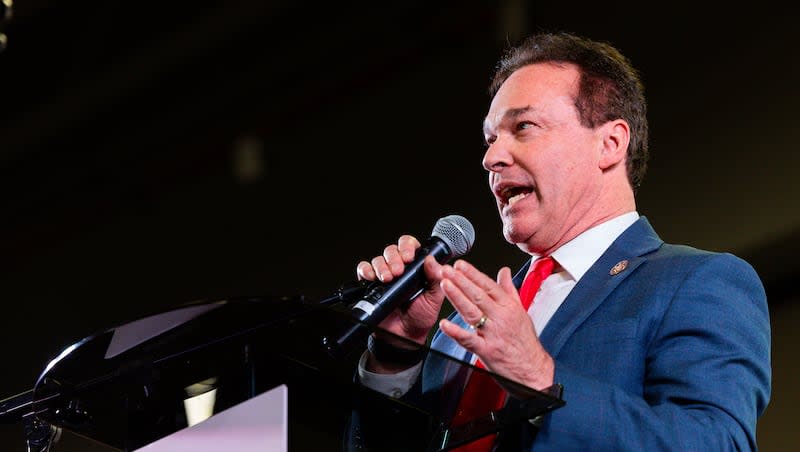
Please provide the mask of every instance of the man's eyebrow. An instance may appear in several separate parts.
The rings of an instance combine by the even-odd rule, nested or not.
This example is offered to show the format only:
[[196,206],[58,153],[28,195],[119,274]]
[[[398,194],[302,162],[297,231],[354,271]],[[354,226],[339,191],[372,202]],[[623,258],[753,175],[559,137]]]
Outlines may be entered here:
[[[514,108],[507,110],[503,115],[501,122],[510,119],[515,119],[522,115],[536,109],[529,105],[524,107]],[[488,117],[485,121],[484,119],[483,130],[484,134],[487,135],[490,133],[488,121]]]
[[535,109],[529,105],[528,106],[517,108],[509,109],[504,115],[504,119],[509,118],[516,118]]

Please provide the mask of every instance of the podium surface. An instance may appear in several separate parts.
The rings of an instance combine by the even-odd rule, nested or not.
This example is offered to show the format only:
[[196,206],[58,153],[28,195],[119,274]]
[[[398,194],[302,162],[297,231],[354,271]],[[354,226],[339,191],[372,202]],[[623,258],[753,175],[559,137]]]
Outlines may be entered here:
[[[48,432],[66,431],[116,450],[152,452],[158,447],[208,427],[217,426],[204,440],[227,444],[238,439],[243,441],[261,427],[255,436],[263,439],[271,419],[277,419],[278,444],[290,451],[318,450],[443,451],[477,438],[528,421],[564,405],[560,397],[520,386],[424,346],[425,365],[434,364],[465,373],[484,373],[514,388],[522,397],[498,412],[488,413],[462,425],[451,425],[452,416],[425,393],[397,398],[371,390],[357,382],[357,365],[366,347],[366,336],[375,329],[359,323],[343,305],[325,306],[296,297],[244,297],[232,299],[196,302],[130,322],[85,338],[68,346],[44,368],[23,409],[0,405],[0,414],[18,411],[20,420],[38,429],[40,436],[28,441],[44,443]],[[324,344],[354,330],[363,332],[343,350],[332,353]],[[202,400],[207,403],[198,420],[187,407]],[[286,404],[260,403],[277,392],[285,396]],[[59,451],[58,442],[49,447],[42,443],[40,450]]]

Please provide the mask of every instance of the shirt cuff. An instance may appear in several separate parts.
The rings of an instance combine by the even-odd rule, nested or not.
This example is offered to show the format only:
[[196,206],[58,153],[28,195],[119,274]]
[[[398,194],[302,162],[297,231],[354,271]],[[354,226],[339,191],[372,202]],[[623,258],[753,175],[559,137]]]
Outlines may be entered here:
[[380,374],[371,372],[366,369],[366,361],[369,352],[365,351],[360,358],[358,365],[358,374],[359,380],[364,386],[393,398],[400,398],[408,392],[418,378],[422,368],[422,361],[410,368],[394,374]]

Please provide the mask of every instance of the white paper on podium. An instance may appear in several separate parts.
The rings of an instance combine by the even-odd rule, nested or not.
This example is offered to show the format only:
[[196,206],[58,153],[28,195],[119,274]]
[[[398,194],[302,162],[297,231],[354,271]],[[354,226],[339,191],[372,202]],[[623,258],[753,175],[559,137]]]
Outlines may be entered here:
[[218,413],[199,423],[176,432],[139,449],[133,452],[216,452],[225,451],[248,452],[288,452],[288,389],[286,385],[281,385],[258,396]]

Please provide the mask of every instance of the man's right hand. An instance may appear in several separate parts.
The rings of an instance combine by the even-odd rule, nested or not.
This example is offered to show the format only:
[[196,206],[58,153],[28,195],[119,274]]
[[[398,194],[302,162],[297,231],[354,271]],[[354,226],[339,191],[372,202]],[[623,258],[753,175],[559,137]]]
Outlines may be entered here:
[[[410,302],[396,309],[385,318],[378,326],[383,329],[392,333],[409,339],[419,344],[424,344],[431,329],[436,324],[444,298],[440,285],[442,267],[433,256],[426,256],[424,263],[424,271],[429,284],[425,291]],[[387,284],[404,273],[405,266],[414,260],[416,250],[421,246],[420,241],[411,235],[402,235],[396,245],[392,244],[385,248],[382,255],[374,257],[369,261],[360,261],[357,266],[357,275],[359,280],[378,280]]]

